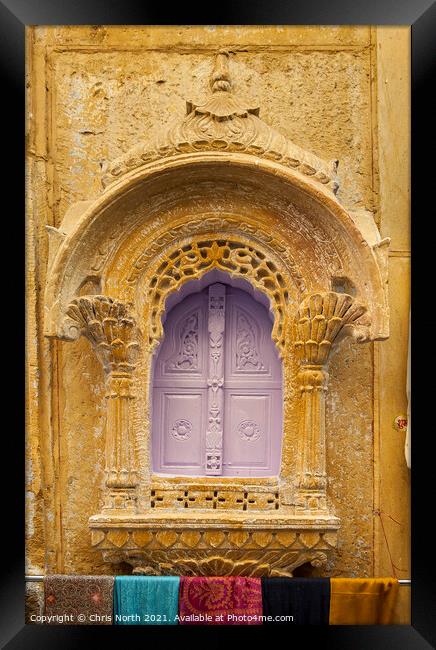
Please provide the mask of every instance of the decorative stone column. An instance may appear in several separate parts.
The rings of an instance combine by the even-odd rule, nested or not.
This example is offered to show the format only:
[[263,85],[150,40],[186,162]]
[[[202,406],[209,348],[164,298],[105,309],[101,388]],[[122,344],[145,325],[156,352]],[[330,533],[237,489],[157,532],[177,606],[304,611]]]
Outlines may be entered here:
[[354,324],[366,311],[366,307],[356,301],[348,294],[326,292],[311,295],[304,299],[299,308],[295,324],[296,336],[294,346],[300,362],[300,370],[298,374],[298,381],[301,398],[300,437],[302,448],[300,459],[299,482],[296,501],[296,509],[311,512],[327,512],[326,495],[327,478],[326,473],[325,442],[325,401],[329,376],[325,368],[332,346],[340,331],[346,326]]
[[105,296],[84,296],[73,300],[68,306],[67,315],[80,328],[80,333],[89,339],[104,369],[106,377],[106,394],[107,406],[105,440],[105,458],[106,490],[103,510],[122,511],[135,511],[136,500],[137,473],[131,407],[134,396],[132,389],[133,385],[133,375],[139,351],[138,334],[135,321],[129,313],[128,306],[123,303]]

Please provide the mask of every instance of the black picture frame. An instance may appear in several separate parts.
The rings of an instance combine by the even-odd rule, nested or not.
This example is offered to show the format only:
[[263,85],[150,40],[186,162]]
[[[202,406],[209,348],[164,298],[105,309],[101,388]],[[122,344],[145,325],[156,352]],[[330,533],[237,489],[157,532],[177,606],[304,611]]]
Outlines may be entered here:
[[0,585],[0,646],[10,649],[61,647],[65,650],[95,643],[126,641],[126,636],[142,643],[161,642],[169,633],[183,642],[206,643],[212,647],[222,647],[223,635],[245,644],[262,640],[272,643],[271,629],[249,628],[142,628],[42,626],[24,624],[24,503],[22,488],[24,481],[24,418],[18,417],[25,410],[19,399],[23,396],[24,328],[24,295],[20,290],[24,285],[24,159],[25,25],[107,24],[171,25],[332,24],[410,25],[412,29],[412,172],[412,384],[413,397],[412,486],[412,625],[311,628],[286,628],[287,643],[294,644],[297,634],[304,633],[305,643],[319,642],[335,648],[393,648],[422,649],[436,646],[436,592],[431,575],[433,560],[431,523],[434,497],[434,426],[430,409],[434,392],[431,381],[425,378],[425,369],[432,367],[431,339],[436,323],[431,292],[433,221],[431,212],[434,202],[430,194],[435,183],[431,144],[434,139],[434,108],[431,103],[436,34],[436,4],[430,0],[367,0],[361,3],[350,0],[316,0],[229,2],[203,3],[194,9],[194,3],[173,4],[128,0],[3,0],[0,4],[0,64],[2,72],[2,105],[5,112],[2,124],[2,148],[5,180],[2,193],[4,250],[13,251],[13,260],[4,272],[12,276],[5,284],[3,309],[9,323],[3,347],[12,355],[5,368],[7,411],[14,398],[19,400],[12,422],[3,422],[3,452],[0,463],[3,482],[1,519],[5,544]]

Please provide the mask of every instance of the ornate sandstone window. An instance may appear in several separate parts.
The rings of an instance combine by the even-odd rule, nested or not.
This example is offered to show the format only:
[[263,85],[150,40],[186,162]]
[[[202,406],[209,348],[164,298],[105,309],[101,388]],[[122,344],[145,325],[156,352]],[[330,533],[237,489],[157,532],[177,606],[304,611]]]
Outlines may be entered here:
[[326,429],[325,410],[329,387],[329,361],[332,348],[350,334],[359,343],[388,337],[388,312],[386,292],[388,238],[382,241],[370,212],[350,213],[337,200],[336,161],[327,162],[293,144],[259,117],[259,109],[248,106],[232,92],[228,53],[218,53],[211,72],[211,91],[201,106],[187,101],[186,117],[165,131],[161,128],[104,170],[102,192],[96,199],[71,207],[60,229],[50,229],[50,256],[45,301],[45,335],[69,341],[85,335],[102,364],[105,390],[105,483],[99,512],[89,512],[93,548],[107,562],[129,562],[136,571],[158,573],[289,575],[302,563],[324,564],[335,551],[340,521],[330,505],[325,443],[336,431]]

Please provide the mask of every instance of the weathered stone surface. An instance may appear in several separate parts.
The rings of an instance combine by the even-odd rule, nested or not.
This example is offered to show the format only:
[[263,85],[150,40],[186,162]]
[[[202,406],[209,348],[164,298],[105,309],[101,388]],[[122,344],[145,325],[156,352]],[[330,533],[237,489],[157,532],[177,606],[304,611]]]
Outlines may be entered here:
[[[406,60],[408,30],[341,27],[126,28],[42,27],[28,29],[29,114],[28,119],[28,379],[27,563],[29,572],[101,573],[122,571],[124,560],[141,570],[263,575],[291,571],[303,561],[312,562],[314,574],[360,576],[393,572],[375,511],[380,508],[401,522],[402,529],[385,517],[393,559],[401,577],[408,577],[408,471],[400,464],[403,439],[389,428],[389,419],[404,411],[403,378],[409,300],[402,281],[408,277],[408,188],[401,160],[407,157],[407,73],[398,75],[398,61]],[[285,435],[281,478],[255,483],[234,480],[231,485],[189,484],[189,489],[201,509],[227,490],[226,508],[209,509],[216,528],[204,528],[205,509],[177,534],[170,530],[182,511],[174,508],[180,484],[150,477],[147,400],[149,376],[146,358],[159,338],[159,316],[146,311],[149,304],[163,305],[145,281],[155,273],[159,256],[168,256],[185,241],[201,241],[217,232],[242,246],[255,248],[272,260],[288,289],[289,299],[276,292],[275,337],[285,362]],[[229,65],[234,91],[246,107],[260,107],[259,118],[284,137],[325,162],[339,159],[337,198],[326,184],[289,165],[231,150],[205,150],[172,166],[164,156],[158,175],[147,175],[147,161],[102,188],[103,167],[143,141],[154,143],[163,130],[186,119],[186,99],[198,107],[207,99],[215,52],[222,47],[232,52]],[[325,401],[326,478],[327,501],[305,494],[305,504],[323,508],[342,521],[339,533],[318,521],[319,530],[303,531],[305,523],[292,515],[299,485],[301,449],[298,422],[301,416],[297,361],[288,342],[299,304],[305,295],[339,290],[356,297],[368,309],[367,339],[386,338],[388,303],[394,308],[390,341],[363,346],[347,338],[335,342],[330,353]],[[63,319],[72,300],[98,293],[131,305],[142,336],[141,355],[132,380],[115,376],[105,386],[105,372],[85,338],[67,343],[45,338],[43,333],[71,335]],[[112,492],[107,492],[108,469],[105,442],[106,392],[121,389],[127,391],[114,398],[130,404],[125,416],[135,434],[135,466],[127,478],[115,467]],[[271,502],[278,532],[255,528],[255,517]],[[387,301],[387,242],[381,241],[376,226],[396,241],[389,273],[395,279]],[[176,513],[149,528],[127,513],[168,513]],[[111,514],[122,504],[125,528],[111,529]],[[91,545],[88,517],[105,512],[106,519],[92,521],[96,546]],[[248,507],[234,528],[225,527],[243,503]],[[287,512],[287,530],[276,517]],[[313,529],[315,512],[305,520]],[[47,285],[53,290],[44,306]],[[57,253],[70,250],[63,262]]]

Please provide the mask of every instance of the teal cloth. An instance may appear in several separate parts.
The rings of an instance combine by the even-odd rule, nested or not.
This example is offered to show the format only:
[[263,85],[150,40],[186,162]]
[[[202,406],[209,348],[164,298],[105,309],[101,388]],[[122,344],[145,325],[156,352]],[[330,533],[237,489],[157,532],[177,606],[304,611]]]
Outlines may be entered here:
[[167,576],[116,576],[114,587],[114,624],[119,625],[178,625],[178,600],[180,577]]

